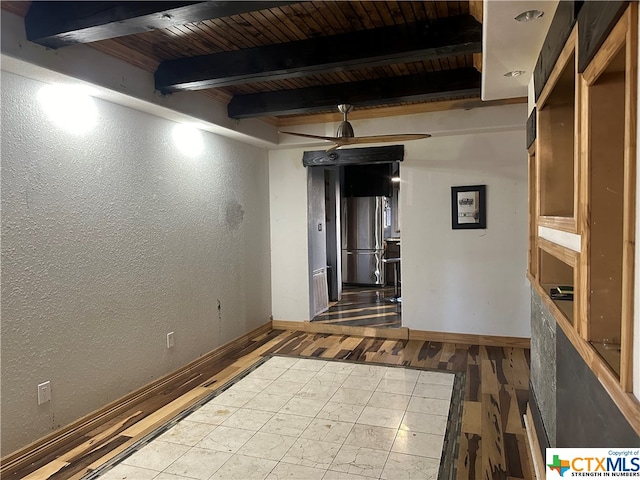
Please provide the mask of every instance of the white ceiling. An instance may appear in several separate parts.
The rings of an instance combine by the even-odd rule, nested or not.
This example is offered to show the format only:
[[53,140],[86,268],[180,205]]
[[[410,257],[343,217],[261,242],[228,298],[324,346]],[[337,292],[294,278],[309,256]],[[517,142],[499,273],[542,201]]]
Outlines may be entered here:
[[[527,96],[529,83],[542,45],[558,4],[558,0],[483,0],[483,44],[482,89],[481,97],[484,101]],[[544,15],[538,19],[527,22],[518,22],[514,18],[522,12],[535,9],[543,11]],[[511,78],[505,77],[504,73],[515,70],[525,71],[522,76]]]

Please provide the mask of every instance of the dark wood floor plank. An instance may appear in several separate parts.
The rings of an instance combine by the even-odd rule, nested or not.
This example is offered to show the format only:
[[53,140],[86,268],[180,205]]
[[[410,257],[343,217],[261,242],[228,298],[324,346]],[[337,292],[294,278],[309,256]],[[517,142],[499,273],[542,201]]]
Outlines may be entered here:
[[421,363],[426,361],[427,359],[431,358],[431,342],[424,341],[426,342],[421,342],[420,348],[418,352],[417,356],[415,360],[415,366],[423,366]]
[[437,369],[442,367],[440,367],[443,345],[441,342],[428,342],[428,346],[426,358],[424,358],[424,366],[427,368]]
[[476,345],[469,345],[467,350],[468,354],[468,359],[467,361],[468,365],[478,365],[479,360],[480,346]]
[[484,480],[482,473],[481,437],[477,434],[463,433],[461,437],[458,461],[458,479],[480,480]]
[[480,389],[481,385],[480,370],[480,365],[468,365],[467,373],[466,378],[466,383],[465,400],[468,400],[478,402],[480,401]]
[[507,469],[509,477],[524,478],[524,475],[519,452],[517,439],[517,435],[509,433],[505,433],[504,435],[505,457]]
[[456,349],[454,355],[449,359],[449,363],[452,370],[458,372],[465,372],[467,367],[468,357],[468,350],[466,346],[456,345]]

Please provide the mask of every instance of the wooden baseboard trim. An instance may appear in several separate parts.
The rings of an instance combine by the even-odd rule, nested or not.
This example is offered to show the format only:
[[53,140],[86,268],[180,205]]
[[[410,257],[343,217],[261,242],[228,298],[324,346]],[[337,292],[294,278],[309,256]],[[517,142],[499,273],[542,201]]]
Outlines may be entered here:
[[344,326],[329,324],[317,323],[306,321],[291,321],[273,320],[272,324],[274,330],[297,331],[308,333],[320,333],[382,338],[408,340],[409,331],[406,327],[394,328],[361,327],[353,326]]
[[225,344],[188,364],[93,412],[64,427],[53,432],[30,444],[0,459],[0,479],[24,468],[36,460],[52,453],[63,445],[76,439],[122,413],[161,391],[171,384],[180,381],[199,367],[207,363],[223,357],[233,350],[241,348],[247,345],[254,339],[271,331],[273,322],[269,321],[263,325]]
[[465,344],[502,347],[527,348],[526,349],[530,348],[530,339],[521,337],[511,337],[484,335],[436,332],[409,329],[409,340],[429,341],[458,344]]
[[538,440],[538,438],[534,423],[531,419],[531,413],[530,406],[527,404],[527,409],[524,419],[526,434],[526,442],[529,449],[529,457],[530,457],[536,479],[545,479],[545,463]]
[[291,321],[273,320],[273,328],[277,330],[284,330],[299,331],[307,333],[320,333],[357,336],[407,340],[430,341],[463,344],[505,347],[530,348],[530,339],[526,338],[452,333],[434,332],[410,329],[406,327],[392,328],[358,327],[318,323],[306,321]]

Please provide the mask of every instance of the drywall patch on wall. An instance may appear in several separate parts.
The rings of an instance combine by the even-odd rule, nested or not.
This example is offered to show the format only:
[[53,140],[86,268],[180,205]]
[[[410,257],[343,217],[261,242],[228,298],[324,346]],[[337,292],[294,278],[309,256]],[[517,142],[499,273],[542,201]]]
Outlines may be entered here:
[[[97,99],[97,127],[82,134],[69,134],[48,120],[36,98],[44,83],[3,72],[1,94],[2,122],[1,235],[2,287],[1,365],[2,399],[2,452],[7,453],[114,400],[267,322],[271,313],[268,176],[267,153],[261,149],[203,132],[203,150],[198,156],[183,155],[173,142],[172,133],[175,123]],[[36,385],[49,380],[53,399],[48,404],[37,406]],[[168,332],[174,332],[175,347],[167,349]],[[224,210],[232,204],[231,223]]]
[[227,204],[226,209],[225,216],[227,225],[230,229],[235,230],[239,229],[243,221],[245,213],[241,204],[234,200]]

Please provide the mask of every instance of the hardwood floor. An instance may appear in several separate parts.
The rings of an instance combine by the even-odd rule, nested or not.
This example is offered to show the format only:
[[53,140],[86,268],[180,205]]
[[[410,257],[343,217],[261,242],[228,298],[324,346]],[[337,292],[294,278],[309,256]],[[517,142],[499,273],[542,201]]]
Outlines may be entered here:
[[394,303],[387,300],[393,297],[394,293],[393,287],[366,287],[344,286],[341,301],[330,306],[330,309],[314,318],[313,322],[337,325],[352,326],[383,327],[388,327],[392,328],[401,326],[401,303]]
[[41,454],[30,457],[28,462],[8,457],[4,459],[2,478],[56,479],[81,478],[181,412],[269,354],[338,359],[460,372],[466,374],[460,444],[457,463],[458,479],[532,479],[533,475],[527,447],[523,419],[528,399],[529,367],[529,349],[478,346],[411,340],[395,340],[324,334],[310,334],[292,331],[271,330],[252,339],[248,345],[225,353],[223,358],[217,357],[191,371],[188,378],[166,383],[161,392],[132,404],[127,411],[80,435],[74,436],[67,432],[67,438],[57,443],[55,449],[41,447]]

